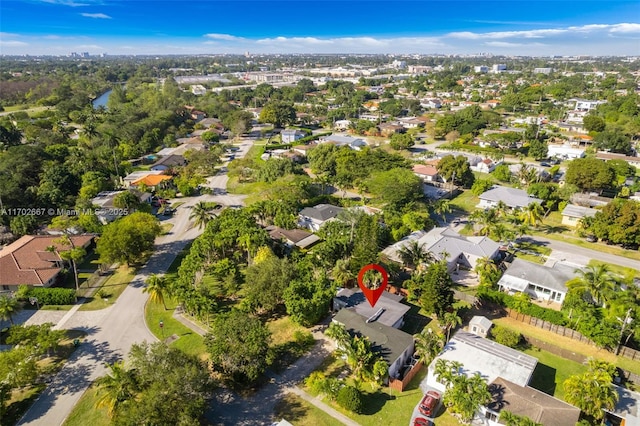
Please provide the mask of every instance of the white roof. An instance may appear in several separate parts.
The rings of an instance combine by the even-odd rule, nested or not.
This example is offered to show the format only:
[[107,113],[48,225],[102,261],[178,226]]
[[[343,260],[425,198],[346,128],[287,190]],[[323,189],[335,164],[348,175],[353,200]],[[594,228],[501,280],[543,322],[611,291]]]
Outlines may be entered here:
[[502,201],[509,207],[514,208],[519,208],[528,206],[531,203],[538,203],[542,204],[542,200],[528,195],[526,191],[519,189],[501,186],[498,185],[478,196],[482,200],[497,202]]
[[556,263],[553,267],[549,267],[521,259],[516,258],[507,269],[499,281],[497,285],[518,291],[525,291],[528,285],[531,284],[545,288],[566,293],[568,290],[565,283],[576,276],[576,268],[564,264]]
[[160,175],[164,173],[164,171],[159,171],[147,170],[145,171],[136,171],[129,174],[125,177],[122,179],[125,181],[135,181],[143,178],[150,175]]
[[499,377],[525,387],[529,382],[537,363],[537,359],[521,352],[468,332],[458,331],[447,344],[440,355],[434,359],[429,368],[432,372],[438,358],[463,363],[463,373],[468,376],[478,372],[489,384]]

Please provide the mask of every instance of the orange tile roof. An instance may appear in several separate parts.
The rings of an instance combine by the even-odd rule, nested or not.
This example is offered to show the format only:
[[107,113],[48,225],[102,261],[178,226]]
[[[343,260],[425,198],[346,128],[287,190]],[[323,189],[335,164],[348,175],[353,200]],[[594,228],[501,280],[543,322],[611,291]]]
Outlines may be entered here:
[[430,165],[417,164],[413,166],[413,172],[419,174],[427,176],[434,176],[438,173],[436,168]]
[[138,185],[143,184],[147,186],[155,186],[164,181],[172,179],[172,176],[162,175],[148,175],[144,177],[132,182],[131,185],[137,186]]

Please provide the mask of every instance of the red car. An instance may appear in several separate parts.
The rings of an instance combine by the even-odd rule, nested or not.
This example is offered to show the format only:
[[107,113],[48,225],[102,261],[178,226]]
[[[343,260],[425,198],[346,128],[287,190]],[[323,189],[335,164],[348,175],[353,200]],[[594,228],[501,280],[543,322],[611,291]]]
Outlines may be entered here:
[[432,424],[433,423],[429,420],[425,418],[420,417],[416,417],[413,424],[415,426],[431,426]]
[[428,391],[421,401],[418,407],[420,413],[426,416],[431,417],[435,414],[435,410],[439,404],[440,398],[440,393],[433,391]]

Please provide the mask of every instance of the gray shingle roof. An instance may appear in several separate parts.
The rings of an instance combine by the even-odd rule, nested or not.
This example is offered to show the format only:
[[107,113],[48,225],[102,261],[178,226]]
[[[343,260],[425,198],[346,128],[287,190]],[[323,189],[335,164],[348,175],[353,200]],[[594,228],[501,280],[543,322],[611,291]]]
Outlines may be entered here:
[[327,204],[320,204],[313,207],[308,207],[303,209],[300,213],[301,216],[304,216],[321,221],[325,221],[335,217],[342,211],[344,210],[343,208]]
[[580,218],[587,217],[587,216],[591,217],[595,215],[598,211],[598,210],[592,208],[580,206],[579,205],[569,204],[564,209],[562,212],[562,215],[571,217]]
[[539,264],[516,258],[507,269],[498,284],[508,287],[515,290],[524,291],[528,283],[553,290],[567,292],[566,282],[570,280],[576,276],[575,267],[571,267],[557,262],[553,267],[549,267]]
[[519,208],[527,206],[532,202],[542,203],[543,200],[529,196],[526,191],[518,189],[501,186],[494,186],[493,188],[483,193],[479,197],[479,199],[496,202],[503,201],[508,207],[515,208]]
[[413,337],[409,334],[376,321],[370,323],[366,323],[367,318],[360,315],[350,308],[339,310],[333,320],[344,325],[349,332],[368,337],[372,344],[372,348],[380,354],[389,365],[393,364],[413,342]]

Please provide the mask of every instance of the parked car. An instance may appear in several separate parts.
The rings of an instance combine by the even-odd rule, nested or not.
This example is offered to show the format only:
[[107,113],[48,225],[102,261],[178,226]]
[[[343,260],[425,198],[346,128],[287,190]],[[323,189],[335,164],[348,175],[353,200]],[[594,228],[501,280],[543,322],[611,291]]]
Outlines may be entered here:
[[413,423],[414,426],[431,426],[433,423],[429,420],[425,418],[421,417],[416,417]]
[[589,235],[586,237],[586,241],[589,242],[597,242],[598,240],[596,236],[594,235]]
[[420,413],[426,416],[430,417],[434,416],[435,412],[440,400],[440,394],[435,391],[428,391],[423,398],[420,403],[418,407]]

